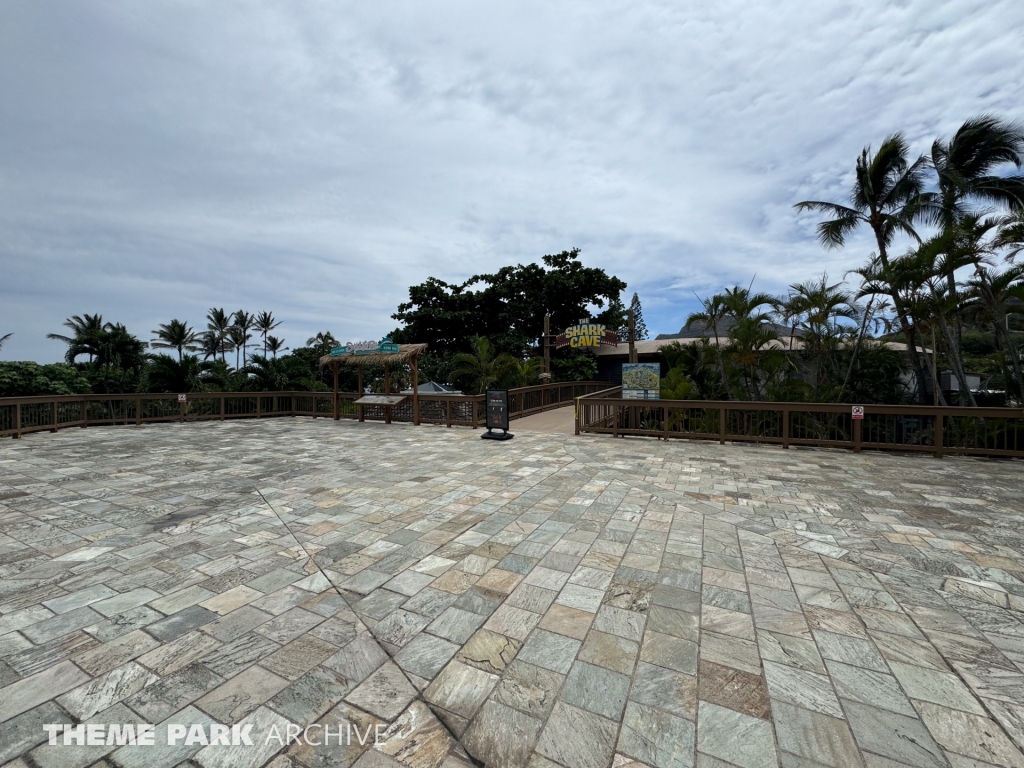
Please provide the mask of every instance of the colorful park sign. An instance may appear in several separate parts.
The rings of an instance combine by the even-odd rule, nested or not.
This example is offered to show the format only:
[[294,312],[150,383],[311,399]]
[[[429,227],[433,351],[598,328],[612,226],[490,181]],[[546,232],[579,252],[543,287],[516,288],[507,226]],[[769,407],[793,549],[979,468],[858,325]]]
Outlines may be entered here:
[[400,349],[399,344],[393,342],[390,337],[385,337],[378,342],[374,341],[350,342],[346,345],[332,348],[330,352],[330,356],[355,355],[365,355],[382,353],[387,354],[399,353]]
[[630,399],[655,400],[660,398],[660,363],[622,363],[622,399]]
[[579,348],[596,348],[602,345],[618,346],[618,333],[614,330],[608,330],[604,324],[590,322],[582,320],[577,324],[569,327],[555,338],[555,348],[559,349],[567,346],[574,349]]

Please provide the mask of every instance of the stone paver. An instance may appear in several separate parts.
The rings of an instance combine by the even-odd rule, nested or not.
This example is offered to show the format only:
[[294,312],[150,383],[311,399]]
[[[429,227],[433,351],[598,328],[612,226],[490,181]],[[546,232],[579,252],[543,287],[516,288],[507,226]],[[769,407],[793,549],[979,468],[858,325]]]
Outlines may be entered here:
[[[524,430],[511,442],[489,443],[472,430],[291,419],[63,431],[0,444],[0,762],[39,766],[215,766],[460,768],[474,759],[499,768],[607,768],[1024,765],[1024,474],[1021,463],[575,436]],[[154,723],[160,746],[47,744],[43,723]],[[173,723],[252,725],[254,747],[165,743]],[[308,728],[380,728],[381,743],[285,744],[263,741],[267,731]]]

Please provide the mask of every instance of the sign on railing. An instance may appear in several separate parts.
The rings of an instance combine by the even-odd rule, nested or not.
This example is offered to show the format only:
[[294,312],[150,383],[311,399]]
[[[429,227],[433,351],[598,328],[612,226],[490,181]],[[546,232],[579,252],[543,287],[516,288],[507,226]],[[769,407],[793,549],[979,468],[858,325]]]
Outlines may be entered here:
[[660,398],[660,363],[622,363],[622,399],[656,400]]

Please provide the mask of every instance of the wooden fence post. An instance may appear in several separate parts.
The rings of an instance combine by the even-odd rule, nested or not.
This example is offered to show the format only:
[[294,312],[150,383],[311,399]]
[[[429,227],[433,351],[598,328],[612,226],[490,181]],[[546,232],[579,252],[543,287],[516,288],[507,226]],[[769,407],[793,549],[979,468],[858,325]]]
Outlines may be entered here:
[[451,416],[451,399],[446,397],[446,416],[447,426],[449,429],[452,425]]
[[21,436],[21,403],[15,403],[14,420],[15,434],[13,434],[12,439],[19,439]]
[[724,445],[726,433],[726,410],[723,404],[719,410],[719,436],[720,444]]
[[88,414],[88,404],[87,400],[83,399],[81,405],[81,419],[80,428],[87,428]]
[[664,405],[662,407],[663,414],[664,432],[664,438],[667,442],[669,438],[669,428],[668,407]]
[[142,422],[142,400],[141,395],[136,397],[135,401],[136,415],[136,426],[141,426]]
[[225,398],[222,394],[219,399],[220,401],[220,420],[224,421],[226,412],[226,405]]
[[863,419],[858,419],[853,421],[853,431],[854,453],[862,453],[862,431]]
[[261,406],[262,402],[262,398],[260,394],[256,394],[256,417],[261,419],[262,411]]
[[790,436],[790,412],[788,407],[783,407],[782,432],[782,447],[787,450],[790,446],[789,442]]
[[56,433],[58,430],[58,405],[55,399],[52,403],[51,414],[52,426],[51,433]]
[[944,450],[944,417],[941,412],[936,414],[934,428],[934,458],[943,458]]

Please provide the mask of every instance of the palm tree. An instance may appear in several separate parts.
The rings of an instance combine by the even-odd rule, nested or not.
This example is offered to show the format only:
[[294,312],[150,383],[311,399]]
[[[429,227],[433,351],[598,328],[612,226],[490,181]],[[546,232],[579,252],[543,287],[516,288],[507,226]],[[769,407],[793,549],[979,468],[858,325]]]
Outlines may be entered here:
[[183,355],[177,360],[166,354],[157,354],[152,357],[146,372],[148,383],[147,390],[151,392],[170,392],[185,393],[201,391],[205,388],[201,375],[211,369],[211,363],[199,360],[197,356],[190,354]]
[[13,333],[8,333],[0,338],[0,348],[1,350],[3,346],[6,341],[13,336]]
[[993,241],[993,247],[1007,249],[1006,260],[1011,261],[1017,257],[1024,249],[1024,211],[1016,211],[999,220],[1000,229]]
[[778,335],[772,326],[764,322],[755,315],[746,315],[738,318],[729,332],[730,342],[726,350],[729,360],[739,369],[745,382],[746,396],[753,401],[762,399],[765,386],[773,379],[782,376],[787,367],[788,355],[778,346]]
[[1024,370],[1017,345],[1008,328],[1007,307],[1011,298],[1024,302],[1024,265],[1016,265],[997,275],[984,266],[979,265],[976,269],[976,277],[968,282],[971,297],[977,298],[985,308],[992,323],[996,339],[1000,340],[1010,362],[1010,368],[1016,383],[1018,397],[1024,398]]
[[[921,241],[912,224],[922,213],[925,202],[922,193],[928,162],[923,156],[909,162],[909,145],[899,132],[886,137],[875,154],[866,146],[855,163],[855,178],[848,205],[818,201],[804,201],[794,205],[798,212],[807,210],[830,214],[833,218],[820,223],[817,228],[820,242],[828,249],[843,247],[847,235],[866,224],[875,236],[878,258],[883,268],[889,265],[888,249],[897,234],[902,233]],[[913,324],[909,322],[906,308],[896,291],[890,294],[901,325],[907,333],[908,353],[918,378],[918,392],[921,403],[926,401],[924,371],[918,351]]]
[[255,316],[242,310],[238,310],[233,315],[233,326],[241,331],[242,345],[242,364],[245,365],[247,360],[247,343],[252,337],[250,332],[255,328],[256,318]]
[[703,324],[705,328],[711,327],[715,340],[715,352],[722,389],[727,392],[728,388],[721,346],[719,327],[726,315],[728,310],[721,295],[717,294],[709,298],[702,299],[698,298],[702,306],[702,311],[690,314],[687,318],[685,326],[687,329],[697,323]]
[[[924,337],[924,330],[929,331],[932,340],[930,353],[922,346],[918,359],[930,357],[934,360],[937,353],[935,327],[928,303],[930,297],[921,292],[921,282],[916,268],[910,269],[911,258],[903,257],[883,263],[878,256],[874,254],[867,265],[853,271],[861,276],[863,282],[856,298],[899,295],[900,304],[905,309],[891,321],[889,331],[901,334],[906,338]],[[926,364],[917,375],[916,383],[919,399],[927,400],[927,382],[923,377],[927,375],[932,379],[935,395],[940,405],[946,405],[936,376],[934,364]]]
[[264,345],[264,357],[266,357],[268,350],[268,334],[274,329],[280,325],[280,321],[276,320],[273,316],[271,312],[260,312],[255,319],[254,329],[263,337]]
[[85,314],[81,316],[73,316],[65,321],[63,325],[74,331],[71,337],[58,334],[48,334],[47,338],[61,341],[67,344],[69,348],[65,356],[67,362],[72,365],[76,357],[81,354],[88,354],[91,364],[98,353],[99,337],[104,331],[104,324],[101,314],[92,315]]
[[471,394],[479,394],[484,392],[501,378],[509,367],[517,361],[505,354],[495,356],[489,340],[484,337],[477,336],[472,340],[473,352],[456,354],[452,359],[453,366],[450,376],[453,381],[461,377],[468,377],[471,382],[470,388],[476,391]]
[[938,192],[927,196],[929,219],[945,230],[960,222],[968,215],[981,213],[971,204],[994,205],[1018,211],[1024,210],[1024,175],[1004,176],[996,173],[1000,166],[1011,164],[1019,169],[1024,159],[1024,125],[1003,121],[989,115],[981,115],[965,122],[947,143],[937,139],[933,144],[930,160],[937,176]]
[[318,332],[315,336],[308,338],[305,344],[315,350],[318,358],[328,354],[333,347],[338,346],[338,342],[329,331]]
[[204,360],[216,359],[218,355],[221,355],[224,347],[224,343],[214,331],[206,331],[199,336],[199,347],[198,351],[202,352]]
[[504,382],[511,388],[526,387],[539,383],[539,373],[543,365],[543,359],[536,357],[532,357],[526,360],[512,359],[504,375]]
[[315,383],[308,377],[309,372],[304,363],[293,357],[288,357],[280,359],[265,357],[254,353],[245,370],[250,377],[248,384],[249,388],[258,391],[310,390],[316,387]]
[[174,319],[168,324],[161,324],[157,330],[151,332],[158,337],[150,341],[153,348],[172,348],[177,350],[180,363],[184,350],[196,351],[199,335],[185,322]]
[[211,335],[216,341],[217,352],[221,355],[222,362],[226,362],[227,342],[230,328],[232,324],[230,318],[225,312],[223,308],[211,308],[207,315],[208,329],[207,333]]
[[[827,371],[838,364],[839,350],[848,339],[852,327],[840,324],[841,319],[852,320],[858,316],[851,293],[840,289],[841,283],[829,285],[826,273],[820,279],[791,285],[789,295],[781,305],[786,316],[792,319],[791,335],[797,326],[801,326],[805,355],[814,362],[814,388],[816,400],[825,381]],[[790,348],[792,351],[792,334]]]
[[270,336],[265,339],[265,348],[269,350],[273,355],[276,360],[278,352],[287,351],[287,349],[284,345],[284,340],[274,336]]
[[[1019,169],[1024,155],[1024,125],[1000,120],[990,115],[981,115],[965,122],[947,143],[937,139],[932,145],[930,161],[937,177],[938,192],[926,194],[928,219],[939,226],[942,233],[955,237],[954,230],[968,218],[977,222],[986,211],[976,207],[993,205],[1019,211],[1024,210],[1024,176],[1004,176],[997,173],[1001,166],[1011,164]],[[958,301],[954,269],[946,273],[946,291],[954,302]],[[954,317],[957,355],[962,342],[962,323]]]
[[[245,358],[244,351],[248,340],[251,339],[251,334],[246,334],[238,325],[233,325],[228,328],[228,339],[236,353],[236,370],[241,370],[245,364]],[[242,362],[239,366],[239,353],[242,352]]]

